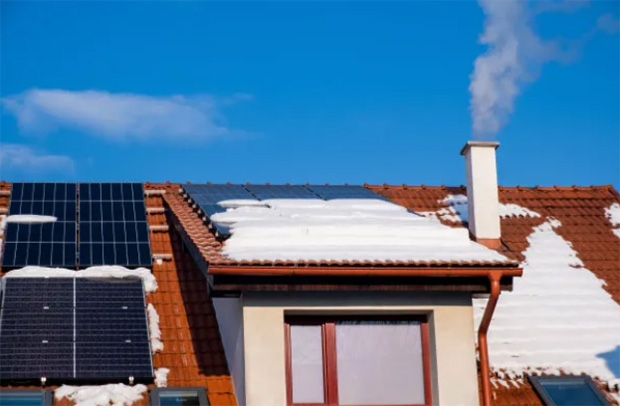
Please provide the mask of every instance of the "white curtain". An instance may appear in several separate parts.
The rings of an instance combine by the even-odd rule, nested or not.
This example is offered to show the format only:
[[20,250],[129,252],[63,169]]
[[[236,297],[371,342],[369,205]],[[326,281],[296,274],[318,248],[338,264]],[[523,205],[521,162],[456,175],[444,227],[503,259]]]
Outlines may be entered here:
[[377,405],[424,404],[424,381],[420,324],[413,322],[345,322],[336,324],[336,339],[339,405]]
[[321,326],[291,326],[290,328],[290,336],[292,367],[292,381],[293,403],[324,403],[322,333]]

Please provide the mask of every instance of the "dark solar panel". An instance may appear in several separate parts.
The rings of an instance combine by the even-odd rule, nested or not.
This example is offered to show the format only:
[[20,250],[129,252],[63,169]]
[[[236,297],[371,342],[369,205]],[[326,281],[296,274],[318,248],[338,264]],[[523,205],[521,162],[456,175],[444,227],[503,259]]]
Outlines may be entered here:
[[138,381],[149,381],[153,375],[143,287],[141,279],[127,280],[99,278],[90,279],[72,278],[6,278],[0,312],[0,380],[37,380],[42,377],[50,379],[105,380],[125,380],[131,375]]
[[223,184],[190,184],[183,186],[184,190],[189,194],[191,198],[199,204],[216,205],[219,201],[238,199],[246,199],[257,200],[243,185]]
[[261,200],[272,199],[317,199],[320,197],[303,186],[299,185],[247,185],[244,187]]
[[[189,194],[190,198],[197,204],[205,215],[210,217],[214,214],[227,211],[225,208],[216,204],[226,200],[235,200],[239,199],[252,200],[258,200],[255,196],[250,193],[246,188],[240,185],[224,184],[192,184],[183,186],[185,192]],[[227,236],[230,232],[229,228],[214,222],[213,224],[216,228],[218,233],[223,236]]]
[[12,187],[9,215],[38,215],[55,216],[58,221],[47,223],[8,223],[5,232],[5,242],[2,260],[2,267],[20,267],[31,265],[54,267],[74,267],[76,263],[76,185],[59,183],[15,183]]
[[311,185],[306,187],[325,200],[336,199],[375,199],[386,200],[384,197],[362,186],[336,185]]
[[4,282],[0,326],[0,379],[34,379],[42,377],[53,378],[71,377],[73,373],[73,278],[59,278],[38,279],[33,278],[6,278]]
[[152,257],[150,247],[148,226],[142,185],[138,183],[91,183],[89,184],[80,184],[80,219],[79,226],[80,232],[79,259],[80,267],[86,267],[96,265],[152,266]]
[[137,379],[147,379],[152,377],[151,352],[147,330],[148,329],[145,314],[145,305],[141,280],[108,280],[104,281],[96,280],[76,279],[76,376],[91,379],[122,379],[131,376]]

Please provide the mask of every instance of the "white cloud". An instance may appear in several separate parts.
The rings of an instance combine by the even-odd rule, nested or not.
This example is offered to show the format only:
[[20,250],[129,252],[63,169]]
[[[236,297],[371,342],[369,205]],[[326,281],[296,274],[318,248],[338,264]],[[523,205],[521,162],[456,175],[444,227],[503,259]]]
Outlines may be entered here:
[[620,29],[620,22],[618,18],[614,17],[612,13],[609,13],[602,15],[598,18],[597,23],[597,28],[602,31],[606,33],[611,34],[617,33]]
[[29,146],[17,144],[0,143],[0,172],[3,170],[15,170],[27,172],[35,172],[62,171],[73,172],[74,168],[74,162],[70,157],[62,155],[56,155],[48,154],[35,150]]
[[17,118],[20,130],[27,133],[40,132],[50,132],[60,128],[83,131],[95,135],[114,140],[124,140],[137,139],[141,140],[162,139],[178,141],[211,139],[217,137],[242,133],[229,128],[218,108],[252,97],[244,94],[237,94],[224,99],[217,99],[207,95],[158,97],[125,93],[112,93],[94,90],[74,91],[55,89],[32,89],[22,93],[2,98],[3,107]]

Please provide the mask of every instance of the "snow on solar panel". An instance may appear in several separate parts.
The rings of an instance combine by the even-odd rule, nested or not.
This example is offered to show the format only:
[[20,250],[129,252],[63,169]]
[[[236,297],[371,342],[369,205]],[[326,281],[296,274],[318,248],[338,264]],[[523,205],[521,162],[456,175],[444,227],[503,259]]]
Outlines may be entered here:
[[[242,185],[225,184],[190,184],[183,186],[184,191],[188,194],[192,201],[196,203],[204,214],[209,217],[217,213],[225,212],[227,208],[217,204],[220,202],[234,200],[259,200],[254,196]],[[229,228],[217,223],[212,223],[219,235],[225,236],[229,235]]]
[[5,233],[5,243],[2,258],[2,267],[19,267],[29,265],[34,265],[54,267],[74,267],[76,263],[76,185],[67,183],[13,183],[8,216],[23,215],[55,216],[57,221],[38,223],[30,222],[8,223]]

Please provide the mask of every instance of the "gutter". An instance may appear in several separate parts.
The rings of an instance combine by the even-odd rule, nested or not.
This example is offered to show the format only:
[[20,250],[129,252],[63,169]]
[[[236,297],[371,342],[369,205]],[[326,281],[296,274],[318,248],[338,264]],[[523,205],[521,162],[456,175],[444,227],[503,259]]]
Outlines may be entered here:
[[453,268],[445,267],[387,267],[383,269],[378,267],[344,266],[316,266],[304,267],[286,266],[218,265],[210,264],[208,268],[208,275],[236,275],[259,276],[348,276],[357,277],[362,276],[377,277],[483,277],[496,278],[498,284],[501,277],[518,277],[522,275],[522,269],[516,268],[499,269],[495,267],[457,267]]

